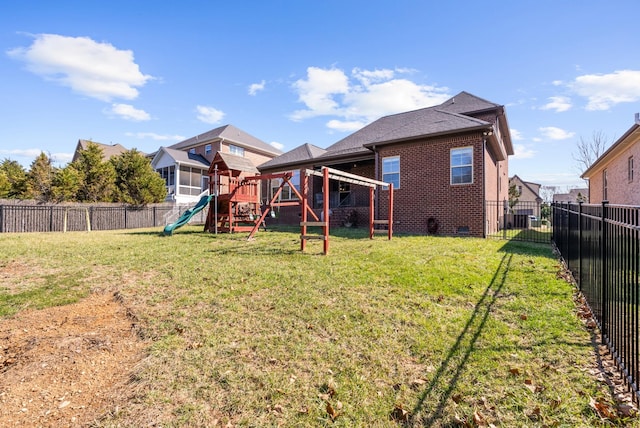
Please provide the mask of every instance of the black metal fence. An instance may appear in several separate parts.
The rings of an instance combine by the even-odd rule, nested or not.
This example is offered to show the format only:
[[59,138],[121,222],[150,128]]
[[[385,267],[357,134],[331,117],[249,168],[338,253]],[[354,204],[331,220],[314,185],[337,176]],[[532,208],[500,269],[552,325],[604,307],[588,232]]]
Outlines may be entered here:
[[39,232],[56,232],[102,230],[129,229],[165,226],[167,215],[176,209],[171,205],[159,205],[143,207],[134,207],[121,205],[105,206],[63,205],[6,205],[0,204],[0,233]]
[[621,372],[626,378],[636,397],[640,398],[638,387],[640,378],[640,313],[639,309],[640,215],[640,207],[634,206],[611,205],[605,202],[599,205],[557,203],[552,206],[554,226],[553,240],[559,250],[588,304],[595,320],[600,329],[603,343],[607,345],[615,359]]
[[542,203],[531,201],[519,201],[511,204],[506,201],[485,201],[485,208],[486,227],[485,236],[489,238],[545,243],[550,243],[552,234],[552,220],[549,216],[550,212],[549,206]]

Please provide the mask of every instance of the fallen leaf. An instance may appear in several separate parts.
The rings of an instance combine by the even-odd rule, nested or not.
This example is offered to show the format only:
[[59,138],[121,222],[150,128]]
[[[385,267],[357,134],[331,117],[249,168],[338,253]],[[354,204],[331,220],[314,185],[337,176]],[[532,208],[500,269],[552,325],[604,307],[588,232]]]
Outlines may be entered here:
[[527,314],[521,314],[520,317],[521,320],[527,320],[528,318]]
[[476,425],[481,426],[486,425],[486,421],[484,416],[481,412],[477,411],[473,413],[473,420]]
[[601,398],[596,399],[592,398],[589,403],[591,407],[595,410],[599,417],[610,420],[615,420],[617,416],[616,413],[610,404],[606,402]]
[[455,394],[450,398],[457,404],[459,404],[462,400],[462,394]]
[[333,407],[330,402],[327,402],[326,405],[326,410],[327,414],[331,417],[332,420],[335,420],[339,415],[339,414]]
[[638,411],[633,405],[627,404],[620,404],[617,409],[619,414],[623,417],[633,417],[637,415]]
[[520,375],[520,370],[517,368],[510,368],[509,370],[512,375],[516,376]]
[[416,389],[426,384],[427,382],[426,380],[421,378],[418,378],[411,381],[411,387],[415,389]]
[[400,404],[396,404],[390,416],[391,419],[398,422],[408,422],[409,418],[409,412],[403,408],[404,407]]

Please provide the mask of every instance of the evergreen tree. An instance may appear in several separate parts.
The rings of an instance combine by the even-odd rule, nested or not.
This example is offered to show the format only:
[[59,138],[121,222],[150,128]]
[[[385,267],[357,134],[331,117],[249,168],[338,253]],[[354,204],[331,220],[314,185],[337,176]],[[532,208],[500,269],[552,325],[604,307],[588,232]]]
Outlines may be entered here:
[[82,177],[81,175],[71,163],[64,168],[56,170],[53,177],[51,193],[52,200],[57,203],[64,202],[70,202],[75,201],[81,185]]
[[5,159],[0,165],[0,171],[4,172],[9,184],[9,188],[5,197],[13,199],[25,198],[27,174],[24,168],[16,161]]
[[49,156],[42,152],[32,163],[26,180],[26,196],[37,201],[42,203],[51,201],[52,183],[55,170]]
[[116,186],[115,199],[116,201],[138,206],[142,206],[151,203],[161,202],[165,199],[166,195],[165,181],[152,167],[148,159],[137,150],[133,149],[112,158],[111,161],[116,172],[116,178],[115,182]]
[[89,142],[86,149],[79,150],[77,159],[72,163],[74,168],[80,173],[81,180],[77,195],[77,200],[81,202],[111,202],[113,199],[113,193],[115,189],[115,171],[112,163],[103,161],[103,150],[95,143]]
[[9,197],[9,193],[11,188],[11,183],[10,185],[9,179],[5,171],[0,169],[0,199],[4,199]]

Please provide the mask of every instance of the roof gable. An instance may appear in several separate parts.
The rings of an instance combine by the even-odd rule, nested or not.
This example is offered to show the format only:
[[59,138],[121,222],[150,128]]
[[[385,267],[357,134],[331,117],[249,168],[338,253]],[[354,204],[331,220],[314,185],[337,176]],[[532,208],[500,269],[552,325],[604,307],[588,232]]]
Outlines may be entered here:
[[213,141],[223,140],[237,145],[244,148],[252,149],[272,155],[278,155],[282,153],[281,151],[261,140],[232,125],[228,124],[211,130],[195,136],[170,146],[171,149],[182,150],[195,146],[206,144]]
[[165,155],[169,156],[177,164],[190,166],[208,170],[209,162],[204,157],[198,154],[195,154],[180,150],[177,150],[165,147],[161,147],[156,154],[152,161],[152,165],[156,165],[161,158]]
[[323,155],[327,151],[309,143],[305,143],[279,156],[259,165],[260,169],[269,169],[277,167],[285,167],[286,165],[299,164],[314,159]]
[[464,91],[463,91],[436,107],[440,110],[455,113],[468,114],[501,108],[501,106],[476,96]]
[[112,157],[116,156],[128,151],[125,147],[119,144],[108,145],[96,142],[89,140],[79,139],[73,158],[73,162],[77,159],[79,150],[86,150],[89,144],[93,144],[97,146],[102,150],[103,156],[103,160],[108,160]]

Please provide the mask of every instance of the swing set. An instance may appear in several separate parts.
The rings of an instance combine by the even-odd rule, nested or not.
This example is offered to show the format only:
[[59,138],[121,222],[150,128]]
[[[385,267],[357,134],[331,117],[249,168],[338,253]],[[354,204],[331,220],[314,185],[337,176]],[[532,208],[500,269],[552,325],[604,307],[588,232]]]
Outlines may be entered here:
[[[217,200],[211,202],[215,211],[210,208],[205,230],[212,231],[214,223],[216,231],[233,232],[250,231],[247,240],[252,240],[260,227],[265,225],[265,218],[275,213],[274,208],[301,206],[301,251],[305,251],[307,240],[323,240],[323,254],[329,254],[329,228],[330,220],[329,197],[329,180],[337,180],[369,188],[369,236],[371,240],[376,233],[385,233],[390,241],[393,234],[393,184],[375,180],[327,167],[321,167],[319,171],[306,169],[301,180],[301,193],[290,180],[294,177],[292,172],[260,174],[233,180],[230,176],[228,193],[223,194],[215,193]],[[309,205],[308,199],[309,187],[309,179],[314,175],[322,178],[322,213],[320,219]],[[258,191],[258,181],[280,179],[281,181],[279,186],[263,209],[259,208]],[[387,219],[375,219],[375,191],[377,187],[388,188],[389,197]],[[297,201],[281,201],[282,190],[287,184],[298,199]],[[322,227],[322,234],[309,234],[308,227]],[[213,192],[219,192],[217,177],[211,183]],[[387,227],[380,230],[376,227]]]

